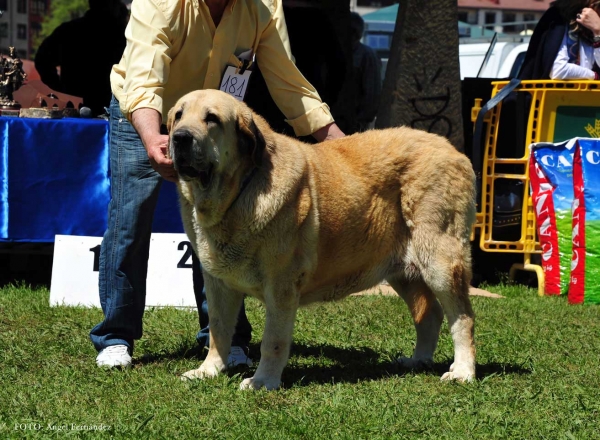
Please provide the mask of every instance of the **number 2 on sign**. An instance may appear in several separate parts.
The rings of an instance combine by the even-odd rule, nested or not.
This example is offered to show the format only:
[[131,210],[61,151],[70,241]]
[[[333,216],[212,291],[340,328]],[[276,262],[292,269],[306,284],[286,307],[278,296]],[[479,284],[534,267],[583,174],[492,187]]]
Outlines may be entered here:
[[177,265],[177,268],[192,268],[192,263],[187,262],[191,259],[192,253],[192,247],[190,242],[188,241],[183,241],[178,244],[178,250],[184,250],[185,247],[185,252],[183,256],[179,261]]
[[237,69],[232,66],[228,66],[225,71],[219,89],[241,101],[243,101],[246,92],[249,79],[251,72],[250,70],[246,70],[243,74],[236,73]]

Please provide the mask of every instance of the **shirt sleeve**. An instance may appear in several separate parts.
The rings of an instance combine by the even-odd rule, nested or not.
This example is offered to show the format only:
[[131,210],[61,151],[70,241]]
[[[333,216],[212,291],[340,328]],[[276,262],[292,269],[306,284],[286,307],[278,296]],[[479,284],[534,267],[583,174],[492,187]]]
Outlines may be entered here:
[[285,116],[287,121],[293,128],[296,135],[303,136],[311,134],[334,121],[329,108],[321,99],[314,87],[306,80],[296,66],[292,58],[288,35],[281,0],[275,0],[275,9],[271,19],[261,36],[256,54],[259,65],[272,98]]
[[126,30],[127,45],[124,56],[128,61],[125,81],[123,85],[124,102],[120,102],[121,109],[126,118],[131,119],[131,112],[141,108],[153,108],[162,115],[164,86],[168,80],[170,64],[172,57],[171,32],[168,20],[163,12],[155,4],[152,0],[137,0],[132,3],[130,20]]
[[569,63],[568,49],[565,34],[559,50],[552,67],[550,74],[550,78],[554,80],[583,79],[595,79],[595,73],[591,70],[573,63]]

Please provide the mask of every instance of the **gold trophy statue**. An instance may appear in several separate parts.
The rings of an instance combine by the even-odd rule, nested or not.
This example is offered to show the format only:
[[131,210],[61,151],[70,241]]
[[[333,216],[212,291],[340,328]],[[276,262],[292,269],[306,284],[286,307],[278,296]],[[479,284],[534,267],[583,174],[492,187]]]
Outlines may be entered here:
[[14,47],[10,47],[9,52],[10,60],[4,56],[0,54],[0,111],[19,111],[21,105],[13,99],[13,93],[21,87],[27,76],[23,69],[23,64],[21,60],[17,55]]

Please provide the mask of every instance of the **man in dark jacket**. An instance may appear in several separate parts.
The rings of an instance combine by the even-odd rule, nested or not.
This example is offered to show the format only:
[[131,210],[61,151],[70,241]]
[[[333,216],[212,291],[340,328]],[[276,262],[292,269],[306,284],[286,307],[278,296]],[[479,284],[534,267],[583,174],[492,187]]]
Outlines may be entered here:
[[352,12],[350,19],[350,24],[352,40],[355,91],[357,100],[355,113],[358,131],[364,131],[370,127],[376,116],[378,109],[380,95],[382,86],[381,69],[381,61],[373,49],[361,42],[364,31],[364,20],[358,13]]
[[95,116],[104,113],[104,107],[109,105],[111,97],[110,72],[113,65],[119,62],[126,44],[124,33],[128,17],[128,10],[121,0],[89,0],[90,8],[84,16],[62,24],[42,42],[36,53],[35,66],[43,82],[53,90],[83,98],[83,105],[89,107]]

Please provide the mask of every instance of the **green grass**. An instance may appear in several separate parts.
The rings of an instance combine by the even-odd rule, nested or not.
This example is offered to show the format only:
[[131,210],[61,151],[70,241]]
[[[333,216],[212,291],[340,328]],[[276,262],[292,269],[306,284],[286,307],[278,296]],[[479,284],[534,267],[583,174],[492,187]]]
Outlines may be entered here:
[[[48,307],[49,291],[15,286],[0,288],[0,438],[138,438],[161,439],[193,438],[204,439],[386,439],[407,438],[464,439],[470,438],[553,439],[600,439],[600,306],[569,306],[564,298],[539,298],[534,290],[516,286],[487,287],[492,291],[506,295],[506,299],[472,298],[476,313],[477,381],[471,384],[443,383],[438,380],[452,360],[452,344],[446,325],[441,336],[434,370],[418,372],[402,370],[392,362],[399,354],[410,355],[414,342],[414,330],[405,306],[398,298],[380,296],[352,297],[342,302],[304,308],[298,315],[292,356],[283,376],[283,389],[272,392],[238,391],[239,382],[253,373],[243,369],[210,381],[181,382],[177,375],[199,365],[201,353],[196,350],[197,313],[172,309],[158,309],[146,311],[144,338],[137,344],[133,368],[123,371],[106,371],[95,368],[95,352],[88,338],[89,329],[102,318],[98,309]],[[258,345],[264,322],[264,310],[257,301],[247,300],[249,317],[255,328],[252,355],[259,358]],[[109,427],[105,432],[73,431],[73,426],[102,424]],[[40,429],[18,429],[29,423],[40,423]],[[67,428],[61,432],[50,430],[51,425]]]

